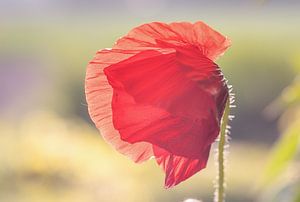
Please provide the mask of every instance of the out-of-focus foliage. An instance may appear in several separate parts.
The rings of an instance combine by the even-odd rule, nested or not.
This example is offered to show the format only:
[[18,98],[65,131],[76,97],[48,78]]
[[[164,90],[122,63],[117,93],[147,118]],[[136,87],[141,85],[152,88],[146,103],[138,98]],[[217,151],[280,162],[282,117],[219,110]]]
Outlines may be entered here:
[[[190,180],[170,190],[163,189],[163,173],[156,165],[154,160],[143,164],[136,165],[128,159],[114,151],[109,145],[102,141],[98,132],[79,119],[65,119],[49,111],[29,113],[17,127],[4,121],[0,121],[0,129],[2,133],[0,137],[0,160],[1,164],[0,171],[0,201],[11,202],[70,202],[99,202],[121,202],[125,201],[131,202],[182,201],[188,197],[192,197],[211,202],[211,195],[213,191],[212,180],[215,174],[213,158],[211,158],[208,167]],[[253,168],[246,173],[244,171],[252,165],[263,165],[264,159],[259,157],[266,152],[265,148],[257,146],[255,152],[248,154],[253,145],[239,144],[231,147],[230,167],[228,171],[228,197],[230,201],[239,201],[239,197],[248,202],[252,194],[250,188],[252,181],[252,176],[258,175],[260,168]],[[240,188],[244,189],[248,188],[247,192],[239,193]],[[247,155],[247,161],[242,160]]]
[[278,186],[269,188],[267,192],[260,198],[259,202],[299,202],[299,198],[297,198],[299,193],[299,183],[293,183],[289,182],[283,183],[281,182]]
[[295,156],[296,155],[299,148],[300,134],[299,128],[300,124],[300,121],[296,121],[295,123],[290,124],[286,130],[284,131],[280,140],[274,147],[273,151],[272,151],[269,164],[267,166],[265,173],[265,179],[266,183],[272,181],[281,174],[281,173]]
[[[299,188],[300,180],[299,170],[300,170],[299,160],[296,158],[300,150],[300,68],[294,68],[299,71],[295,73],[298,74],[293,82],[283,90],[280,96],[267,107],[265,114],[271,118],[280,114],[279,122],[279,126],[282,132],[281,136],[271,152],[269,160],[264,176],[264,180],[265,185],[270,185],[270,183],[275,183],[280,184],[283,180],[288,181],[277,192],[273,192],[273,198],[275,193],[277,199],[282,197],[282,200],[276,200],[279,201],[291,201],[296,202],[300,201],[300,192]],[[298,61],[295,65],[300,65]]]

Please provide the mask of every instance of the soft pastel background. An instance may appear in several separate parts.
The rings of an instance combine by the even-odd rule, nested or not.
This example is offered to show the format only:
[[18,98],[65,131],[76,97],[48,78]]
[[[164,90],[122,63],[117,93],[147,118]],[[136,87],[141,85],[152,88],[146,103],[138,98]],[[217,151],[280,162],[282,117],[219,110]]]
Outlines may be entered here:
[[[201,199],[205,202],[212,201],[215,170],[213,153],[206,169],[174,188],[166,191],[163,187],[163,173],[153,160],[137,166],[105,143],[89,119],[84,93],[85,67],[98,49],[112,46],[113,42],[139,24],[154,21],[193,21],[202,20],[232,39],[233,45],[218,62],[230,82],[234,87],[237,108],[232,111],[237,117],[232,123],[232,138],[227,170],[227,199],[231,202],[264,201],[275,201],[272,197],[277,194],[276,201],[297,201],[294,196],[298,193],[294,185],[297,181],[300,168],[296,157],[283,173],[274,156],[275,165],[264,171],[272,153],[276,153],[272,147],[282,132],[296,119],[294,113],[288,113],[282,118],[278,119],[286,107],[273,100],[280,95],[283,89],[293,82],[300,67],[300,0],[247,0],[243,1],[233,0],[228,1],[216,0],[110,0],[0,0],[0,202],[142,202],[173,202],[191,198]],[[286,163],[300,146],[295,145],[293,151],[286,150],[287,156],[278,157],[277,161]],[[300,86],[298,81],[298,88],[286,96],[287,101],[299,96]],[[267,185],[263,183],[279,173],[285,174]],[[295,137],[300,132],[299,123],[294,128]],[[291,141],[297,143],[300,138]]]

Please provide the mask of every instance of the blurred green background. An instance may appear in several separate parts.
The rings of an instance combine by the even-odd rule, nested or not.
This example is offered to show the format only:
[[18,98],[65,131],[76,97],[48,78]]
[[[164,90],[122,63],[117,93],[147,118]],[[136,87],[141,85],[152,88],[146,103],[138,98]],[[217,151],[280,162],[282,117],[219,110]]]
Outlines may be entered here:
[[[68,201],[77,202],[131,202],[182,201],[188,198],[197,198],[205,202],[212,201],[214,177],[216,173],[213,150],[207,168],[173,189],[165,190],[163,187],[164,175],[153,160],[137,166],[105,143],[89,118],[84,93],[85,68],[97,50],[112,46],[113,42],[139,24],[154,21],[193,21],[201,20],[232,39],[232,46],[218,62],[236,93],[236,108],[232,111],[236,117],[232,123],[232,140],[230,144],[227,171],[227,199],[231,202],[264,201],[296,201],[297,186],[293,186],[299,179],[299,158],[294,157],[299,149],[300,130],[299,109],[300,85],[294,80],[300,69],[300,2],[296,0],[281,1],[277,0],[264,1],[250,0],[243,1],[165,0],[118,0],[114,1],[94,0],[0,0],[0,179],[0,202],[64,202]],[[280,136],[289,130],[293,131],[291,143],[282,143]]]

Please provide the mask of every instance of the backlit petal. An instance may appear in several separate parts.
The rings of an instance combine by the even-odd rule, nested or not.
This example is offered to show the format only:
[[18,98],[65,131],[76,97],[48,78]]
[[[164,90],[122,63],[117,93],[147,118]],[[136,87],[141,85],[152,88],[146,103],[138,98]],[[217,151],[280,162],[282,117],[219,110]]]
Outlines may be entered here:
[[144,47],[150,48],[153,47],[159,47],[158,42],[163,41],[170,43],[177,46],[181,46],[185,44],[189,44],[195,46],[201,51],[203,55],[212,60],[216,60],[219,56],[223,54],[230,45],[230,40],[226,37],[222,35],[204,23],[200,21],[193,24],[188,22],[183,22],[167,24],[166,23],[156,22],[145,24],[135,28],[131,31],[124,37],[118,40],[118,41],[114,48],[133,49]]
[[111,144],[116,150],[132,159],[136,162],[142,162],[148,159],[153,156],[152,147],[150,144],[144,142],[132,144],[121,140],[119,132],[113,127],[112,116],[111,102],[113,93],[113,89],[109,84],[105,75],[104,74],[103,69],[108,66],[126,58],[130,57],[136,53],[131,51],[104,50],[97,53],[93,61],[88,65],[87,70],[85,88],[86,94],[86,98],[88,103],[88,107],[89,113],[92,119],[96,126],[100,131],[105,140]]
[[105,68],[105,73],[108,77],[109,83],[113,86],[114,92],[112,103],[114,126],[118,129],[123,140],[133,143],[145,141],[161,147],[177,155],[196,158],[202,153],[204,148],[208,146],[214,141],[218,134],[219,130],[219,119],[214,97],[205,91],[197,81],[193,81],[185,74],[190,70],[183,67],[176,62],[176,55],[171,50],[168,54],[153,50],[149,51],[144,51],[128,59]]
[[158,147],[153,147],[155,157],[157,162],[162,168],[166,174],[165,177],[165,187],[168,188],[172,187],[185,180],[206,167],[210,149],[209,145],[198,157],[199,158],[190,158],[179,156],[177,156],[165,150]]

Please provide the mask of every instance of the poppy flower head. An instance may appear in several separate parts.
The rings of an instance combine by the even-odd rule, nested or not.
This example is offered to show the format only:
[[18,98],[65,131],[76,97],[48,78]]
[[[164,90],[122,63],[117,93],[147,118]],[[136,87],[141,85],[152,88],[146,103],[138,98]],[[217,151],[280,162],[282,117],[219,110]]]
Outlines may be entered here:
[[219,134],[220,123],[228,96],[228,89],[220,69],[214,62],[230,45],[229,40],[202,22],[190,23],[185,22],[168,24],[157,22],[142,25],[132,30],[125,36],[118,40],[111,50],[105,49],[98,52],[87,68],[85,91],[90,115],[103,137],[121,153],[130,157],[136,162],[142,162],[154,156],[157,162],[163,169],[166,174],[165,185],[169,187],[173,186],[188,178],[205,167],[207,162],[211,145]]

